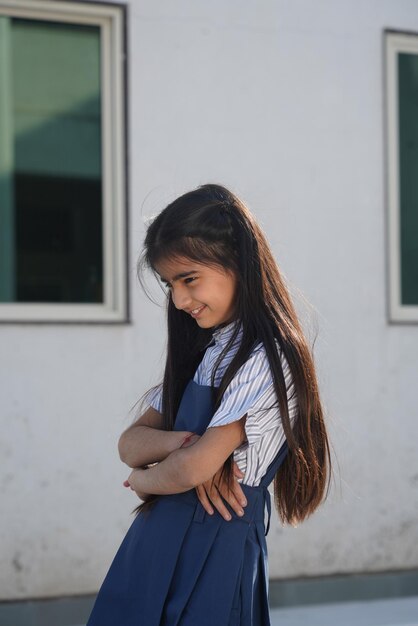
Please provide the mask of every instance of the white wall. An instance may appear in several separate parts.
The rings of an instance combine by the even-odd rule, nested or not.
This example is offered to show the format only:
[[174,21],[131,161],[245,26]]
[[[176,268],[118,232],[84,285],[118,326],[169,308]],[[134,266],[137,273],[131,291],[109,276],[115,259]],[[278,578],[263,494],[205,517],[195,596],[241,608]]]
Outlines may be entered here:
[[[129,408],[144,390],[158,380],[163,365],[164,313],[146,300],[135,278],[135,263],[144,235],[144,218],[156,212],[178,194],[205,182],[221,182],[244,197],[268,234],[279,263],[298,296],[297,305],[307,326],[317,324],[319,333],[315,346],[320,382],[336,457],[334,486],[329,501],[299,529],[281,527],[274,512],[268,540],[271,578],[418,567],[417,518],[418,514],[417,325],[388,325],[385,232],[384,179],[382,29],[390,27],[418,31],[418,3],[414,0],[293,0],[165,1],[143,0],[129,4],[130,274],[132,325],[1,325],[1,441],[0,592],[3,599],[95,592],[132,518],[135,497],[121,486],[127,472],[117,458],[117,437],[130,421]],[[309,300],[318,313],[305,311],[302,295]]]

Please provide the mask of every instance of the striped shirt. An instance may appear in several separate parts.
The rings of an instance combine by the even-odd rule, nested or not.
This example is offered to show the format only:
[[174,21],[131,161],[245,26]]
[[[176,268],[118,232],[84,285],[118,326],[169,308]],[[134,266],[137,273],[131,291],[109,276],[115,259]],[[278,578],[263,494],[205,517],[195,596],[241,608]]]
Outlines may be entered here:
[[[271,462],[275,457],[285,440],[279,407],[268,408],[277,403],[268,360],[264,345],[260,342],[255,347],[248,359],[238,370],[225,391],[221,403],[208,425],[209,428],[228,424],[241,418],[246,414],[245,429],[247,441],[234,451],[234,460],[245,475],[238,481],[253,486],[259,485]],[[211,376],[215,363],[233,333],[237,320],[214,330],[211,342],[206,349],[204,356],[195,373],[193,380],[200,385],[211,385]],[[286,358],[276,340],[286,384],[289,414],[292,425],[297,413],[297,401],[291,374]],[[215,386],[219,386],[226,369],[237,351],[242,337],[242,325],[229,351],[224,356],[215,374]],[[161,413],[162,407],[162,383],[155,389],[149,391],[147,398],[147,403]]]

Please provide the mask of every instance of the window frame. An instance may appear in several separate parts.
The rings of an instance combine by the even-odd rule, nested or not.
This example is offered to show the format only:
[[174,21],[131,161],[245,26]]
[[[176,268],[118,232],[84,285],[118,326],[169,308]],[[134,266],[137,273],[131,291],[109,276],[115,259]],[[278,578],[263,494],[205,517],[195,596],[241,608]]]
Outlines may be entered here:
[[384,70],[385,88],[384,97],[386,108],[385,114],[386,146],[386,169],[385,173],[386,183],[387,229],[387,243],[388,259],[387,263],[388,281],[388,314],[389,322],[400,323],[418,323],[418,305],[407,305],[402,303],[401,296],[401,258],[400,225],[400,183],[399,160],[398,77],[398,53],[409,53],[418,54],[418,33],[414,32],[384,29]]
[[86,3],[72,0],[59,2],[48,0],[0,0],[0,16],[98,26],[100,30],[101,100],[102,192],[103,227],[102,233],[103,255],[103,289],[104,297],[102,303],[0,303],[0,322],[14,323],[18,322],[81,323],[129,323],[128,258],[128,242],[127,111],[126,87],[127,83],[126,25],[127,8],[125,4]]

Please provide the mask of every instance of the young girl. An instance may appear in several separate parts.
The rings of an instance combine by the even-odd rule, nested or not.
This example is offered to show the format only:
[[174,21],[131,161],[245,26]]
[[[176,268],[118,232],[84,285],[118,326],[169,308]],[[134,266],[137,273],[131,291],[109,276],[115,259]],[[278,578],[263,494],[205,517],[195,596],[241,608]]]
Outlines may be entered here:
[[[268,485],[274,480],[274,501],[281,520],[294,525],[313,513],[326,495],[329,482],[330,454],[313,359],[284,282],[264,234],[243,202],[221,185],[206,184],[180,197],[166,207],[149,225],[139,269],[149,266],[167,287],[167,357],[163,383],[147,392],[148,409],[119,439],[120,458],[133,470],[125,483],[143,500],[102,584],[87,626],[269,626],[267,549],[265,536],[269,529],[271,506]],[[269,516],[265,526],[265,507]]]

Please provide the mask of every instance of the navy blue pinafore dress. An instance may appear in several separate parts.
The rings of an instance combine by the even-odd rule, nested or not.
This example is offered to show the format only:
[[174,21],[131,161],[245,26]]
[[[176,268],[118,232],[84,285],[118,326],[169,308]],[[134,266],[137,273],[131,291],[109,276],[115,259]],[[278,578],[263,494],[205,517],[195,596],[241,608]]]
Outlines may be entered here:
[[[137,515],[116,554],[98,594],[87,626],[269,626],[267,545],[265,538],[269,529],[271,510],[271,500],[268,487],[287,453],[286,442],[269,467],[259,486],[250,486],[240,482],[248,503],[244,508],[244,516],[239,517],[225,501],[232,518],[229,522],[216,510],[212,516],[206,512],[199,500],[195,489],[181,493],[160,496],[149,511]],[[203,435],[213,415],[212,388],[190,380],[183,395],[175,421],[174,430],[184,430]],[[264,525],[266,505],[268,514],[267,529]]]

